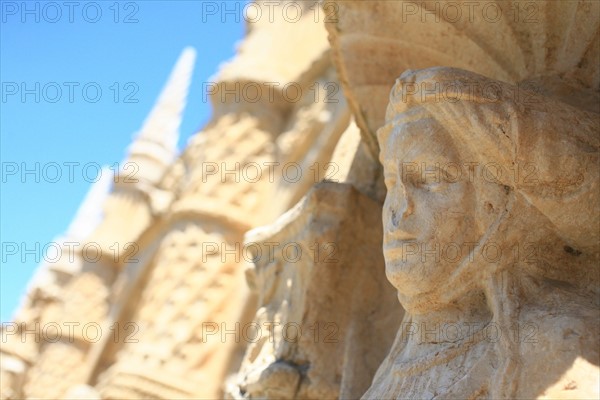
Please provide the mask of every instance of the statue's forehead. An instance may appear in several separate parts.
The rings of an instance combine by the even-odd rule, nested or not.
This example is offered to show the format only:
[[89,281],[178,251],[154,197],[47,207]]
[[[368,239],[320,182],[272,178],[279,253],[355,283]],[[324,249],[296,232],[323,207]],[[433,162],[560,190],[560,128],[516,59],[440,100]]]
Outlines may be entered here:
[[448,134],[440,127],[436,125],[404,124],[390,124],[387,128],[386,134],[381,137],[381,156],[382,162],[399,161],[415,161],[419,160],[431,162],[444,162],[455,161],[457,157],[457,153],[454,145]]

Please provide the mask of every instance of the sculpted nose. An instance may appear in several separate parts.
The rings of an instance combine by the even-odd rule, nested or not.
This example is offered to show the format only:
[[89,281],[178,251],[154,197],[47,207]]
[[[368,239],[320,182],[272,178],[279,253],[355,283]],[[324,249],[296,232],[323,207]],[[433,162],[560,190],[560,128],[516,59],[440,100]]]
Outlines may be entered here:
[[414,209],[413,201],[408,198],[406,198],[405,201],[405,206],[404,210],[402,214],[402,218],[404,219],[406,218],[413,213]]
[[398,228],[399,224],[400,224],[401,220],[405,219],[413,213],[414,207],[412,202],[408,199],[404,199],[401,204],[398,204],[398,212],[392,204],[390,208],[391,223],[394,228]]
[[398,215],[395,210],[391,210],[391,220],[393,228],[397,228],[398,226]]

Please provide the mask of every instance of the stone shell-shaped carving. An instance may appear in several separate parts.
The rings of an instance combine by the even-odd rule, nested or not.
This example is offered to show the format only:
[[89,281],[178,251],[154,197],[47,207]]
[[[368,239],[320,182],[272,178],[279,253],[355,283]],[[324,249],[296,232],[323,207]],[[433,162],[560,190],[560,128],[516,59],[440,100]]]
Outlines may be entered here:
[[409,69],[420,69],[437,66],[449,66],[472,71],[497,80],[513,83],[540,77],[557,76],[575,86],[596,89],[600,83],[599,43],[600,15],[600,1],[531,1],[509,2],[494,0],[481,2],[397,1],[326,1],[324,9],[336,9],[335,18],[328,19],[327,26],[335,64],[358,125],[366,134],[364,138],[375,154],[378,149],[374,133],[383,124],[388,96],[396,78]]

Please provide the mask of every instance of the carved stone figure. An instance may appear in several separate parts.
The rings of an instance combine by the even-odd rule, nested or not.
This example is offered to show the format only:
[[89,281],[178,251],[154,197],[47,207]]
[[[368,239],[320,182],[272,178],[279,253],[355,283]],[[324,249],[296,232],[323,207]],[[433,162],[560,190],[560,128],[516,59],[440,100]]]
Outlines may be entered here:
[[[524,97],[515,97],[517,87],[459,69],[433,68],[403,74],[392,90],[384,127],[377,131],[388,194],[383,208],[384,250],[387,277],[398,290],[398,297],[406,312],[389,355],[379,369],[365,398],[557,398],[598,398],[598,350],[600,313],[598,304],[599,214],[599,158],[598,115],[528,91]],[[493,87],[493,96],[476,89]],[[431,88],[426,96],[413,88]]]
[[[254,229],[246,234],[246,248],[253,253],[254,266],[247,271],[248,282],[258,294],[258,305],[254,321],[247,325],[248,348],[236,379],[230,384],[229,395],[236,399],[320,399],[359,398],[369,386],[374,373],[389,349],[402,315],[395,311],[396,303],[393,289],[385,279],[381,249],[381,205],[346,183],[324,182],[316,186],[296,205],[271,225]],[[356,232],[366,235],[357,242]],[[337,287],[333,296],[330,287]]]

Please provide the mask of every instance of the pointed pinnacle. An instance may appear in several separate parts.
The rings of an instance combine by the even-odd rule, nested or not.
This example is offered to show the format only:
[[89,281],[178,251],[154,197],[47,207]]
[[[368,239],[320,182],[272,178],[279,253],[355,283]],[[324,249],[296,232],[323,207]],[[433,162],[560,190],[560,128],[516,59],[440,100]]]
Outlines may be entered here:
[[177,144],[179,137],[179,128],[181,123],[183,111],[185,107],[196,55],[196,51],[192,47],[188,47],[183,50],[164,87],[155,105],[145,121],[129,151],[130,155],[142,153],[158,159],[168,164],[177,153]]

